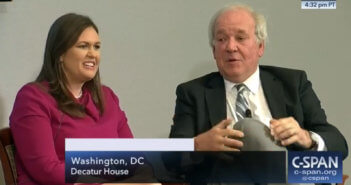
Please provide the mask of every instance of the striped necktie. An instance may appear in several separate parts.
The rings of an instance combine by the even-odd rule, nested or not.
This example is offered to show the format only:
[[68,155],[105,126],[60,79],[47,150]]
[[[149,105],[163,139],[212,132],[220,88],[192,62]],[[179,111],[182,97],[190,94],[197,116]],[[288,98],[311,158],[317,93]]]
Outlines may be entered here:
[[238,84],[234,86],[237,88],[236,109],[236,114],[238,121],[239,121],[245,118],[246,116],[246,111],[247,111],[249,107],[247,99],[244,96],[244,92],[246,88],[247,87],[243,84]]

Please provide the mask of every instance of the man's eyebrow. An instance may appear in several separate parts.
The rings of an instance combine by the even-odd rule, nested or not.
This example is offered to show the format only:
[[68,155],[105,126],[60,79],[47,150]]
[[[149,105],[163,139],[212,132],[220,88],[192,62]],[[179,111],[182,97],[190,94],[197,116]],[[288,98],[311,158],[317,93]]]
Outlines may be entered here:
[[225,30],[221,29],[220,29],[216,31],[215,34],[216,35],[221,34],[225,34]]
[[[234,33],[237,34],[243,34],[248,35],[247,31],[243,29],[239,29]],[[216,31],[215,34],[216,35],[222,34],[226,34],[226,31],[222,29],[220,29]]]
[[237,32],[237,33],[242,34],[247,34],[247,32],[245,30],[241,29],[240,28]]

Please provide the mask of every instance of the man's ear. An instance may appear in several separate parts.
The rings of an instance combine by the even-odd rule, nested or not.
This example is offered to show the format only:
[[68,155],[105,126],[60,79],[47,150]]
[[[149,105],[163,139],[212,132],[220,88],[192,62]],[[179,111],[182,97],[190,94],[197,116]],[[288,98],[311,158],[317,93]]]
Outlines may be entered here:
[[258,53],[259,57],[262,57],[264,53],[265,48],[265,44],[266,43],[262,42],[259,44],[259,48]]

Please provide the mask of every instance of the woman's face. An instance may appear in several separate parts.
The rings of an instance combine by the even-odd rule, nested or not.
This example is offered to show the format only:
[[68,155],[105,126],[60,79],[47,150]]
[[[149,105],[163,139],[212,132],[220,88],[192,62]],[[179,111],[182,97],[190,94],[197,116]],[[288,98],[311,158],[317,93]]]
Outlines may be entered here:
[[65,74],[69,84],[76,83],[83,83],[90,80],[94,78],[97,72],[99,66],[100,60],[100,44],[101,46],[100,40],[98,34],[93,27],[87,27],[81,34],[78,39],[76,43],[63,54],[60,58],[60,60],[62,63],[63,70]]

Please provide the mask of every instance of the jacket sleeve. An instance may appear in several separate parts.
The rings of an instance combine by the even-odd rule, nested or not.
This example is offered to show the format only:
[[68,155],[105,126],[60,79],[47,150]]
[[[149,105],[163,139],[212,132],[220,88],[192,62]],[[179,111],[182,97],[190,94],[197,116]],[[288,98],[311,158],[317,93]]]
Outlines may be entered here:
[[300,85],[299,89],[300,99],[302,107],[304,119],[304,126],[307,130],[312,131],[316,133],[322,137],[327,147],[328,151],[338,151],[342,152],[344,160],[348,155],[348,148],[347,143],[344,137],[338,129],[334,126],[328,123],[326,115],[317,96],[313,90],[311,82],[307,78],[306,72],[302,72],[300,78]]
[[15,101],[12,113],[10,117],[10,127],[14,138],[18,161],[23,164],[24,169],[29,175],[31,179],[35,179],[36,183],[41,184],[61,185],[65,184],[65,172],[64,161],[59,160],[55,150],[50,120],[50,112],[47,106],[47,98],[39,89],[32,86],[26,85],[18,93]]
[[196,122],[196,114],[194,102],[189,94],[184,89],[183,85],[179,85],[176,90],[176,96],[177,96],[176,100],[175,113],[173,119],[173,124],[171,127],[170,138],[191,138],[196,136],[195,126]]

